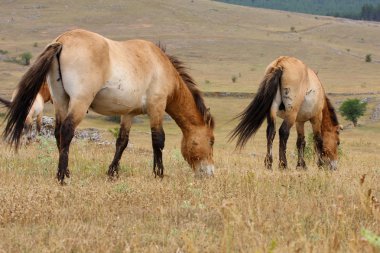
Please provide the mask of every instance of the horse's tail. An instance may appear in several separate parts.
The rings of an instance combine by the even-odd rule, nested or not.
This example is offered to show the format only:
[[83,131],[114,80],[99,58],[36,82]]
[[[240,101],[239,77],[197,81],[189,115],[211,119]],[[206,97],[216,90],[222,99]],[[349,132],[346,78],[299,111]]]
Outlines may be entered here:
[[62,43],[55,42],[47,46],[44,51],[40,54],[36,60],[22,77],[18,85],[18,91],[10,106],[9,110],[6,116],[6,126],[2,137],[11,144],[9,145],[15,145],[16,150],[18,149],[25,121],[30,110],[41,87],[44,82],[55,56],[59,57],[59,54],[62,48]]
[[5,107],[10,108],[10,107],[12,103],[10,100],[5,99],[1,97],[0,98],[0,103],[4,105]]
[[269,69],[260,85],[257,93],[255,97],[245,110],[236,117],[241,119],[240,123],[237,126],[230,134],[230,141],[236,138],[238,138],[236,146],[238,148],[243,148],[247,142],[250,137],[255,134],[262,124],[266,117],[270,112],[271,107],[274,99],[279,88],[281,84],[281,80],[283,69],[278,67]]

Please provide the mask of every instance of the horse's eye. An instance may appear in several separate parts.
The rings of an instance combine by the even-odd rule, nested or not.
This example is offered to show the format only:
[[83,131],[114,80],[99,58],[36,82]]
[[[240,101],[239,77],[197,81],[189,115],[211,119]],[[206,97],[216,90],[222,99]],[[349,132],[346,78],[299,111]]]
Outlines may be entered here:
[[337,145],[339,146],[340,145],[340,141],[337,141]]
[[211,139],[209,142],[210,146],[213,146],[214,144],[214,139]]

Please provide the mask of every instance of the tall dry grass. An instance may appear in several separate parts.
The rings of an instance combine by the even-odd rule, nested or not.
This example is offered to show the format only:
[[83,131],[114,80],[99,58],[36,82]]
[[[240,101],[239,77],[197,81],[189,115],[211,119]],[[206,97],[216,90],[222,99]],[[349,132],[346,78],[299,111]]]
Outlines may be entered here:
[[[113,154],[114,146],[104,146],[78,140],[72,145],[70,165],[72,177],[64,188],[55,181],[57,154],[54,141],[43,139],[22,150],[16,155],[1,144],[0,152],[0,252],[376,252],[375,248],[362,238],[360,231],[364,228],[380,234],[380,210],[373,197],[380,198],[379,178],[380,172],[376,157],[356,154],[346,148],[338,171],[333,172],[320,170],[310,163],[308,171],[297,171],[293,168],[287,171],[268,171],[264,169],[262,156],[251,156],[249,152],[237,153],[224,149],[215,149],[215,160],[218,169],[214,178],[206,179],[196,179],[182,158],[176,144],[169,144],[164,153],[167,176],[162,180],[153,178],[152,169],[152,152],[149,146],[149,134],[135,134],[142,137],[128,148],[124,155],[119,179],[114,182],[108,181],[105,173]],[[290,164],[296,163],[295,158],[290,155]]]

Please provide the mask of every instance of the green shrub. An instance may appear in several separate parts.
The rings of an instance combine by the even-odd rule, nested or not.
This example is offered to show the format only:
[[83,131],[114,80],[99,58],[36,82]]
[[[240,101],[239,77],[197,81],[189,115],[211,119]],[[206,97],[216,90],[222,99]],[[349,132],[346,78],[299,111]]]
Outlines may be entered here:
[[339,109],[340,112],[345,119],[351,121],[354,125],[355,128],[357,126],[358,118],[364,115],[365,110],[366,112],[366,107],[367,103],[363,102],[362,102],[358,99],[347,99],[347,100],[343,102]]
[[119,128],[117,127],[115,128],[108,129],[109,132],[116,138],[118,138],[119,134]]
[[30,65],[30,61],[32,57],[32,54],[29,52],[24,52],[24,53],[20,55],[21,59],[21,64],[26,65],[26,66]]
[[365,62],[372,62],[372,58],[371,54],[367,54],[365,57]]

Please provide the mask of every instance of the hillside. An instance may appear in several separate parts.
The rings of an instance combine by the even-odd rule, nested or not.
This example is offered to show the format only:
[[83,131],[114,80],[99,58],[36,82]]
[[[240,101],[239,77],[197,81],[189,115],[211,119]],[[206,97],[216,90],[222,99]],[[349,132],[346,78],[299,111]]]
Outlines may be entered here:
[[[9,51],[8,55],[17,55],[25,51],[31,51],[35,57],[47,43],[64,31],[77,27],[88,29],[118,40],[137,38],[142,38],[166,44],[169,53],[177,55],[190,67],[195,78],[205,91],[239,91],[250,92],[255,91],[267,64],[280,55],[291,55],[301,59],[316,71],[329,92],[347,92],[356,91],[367,92],[380,91],[378,70],[380,62],[379,44],[380,38],[380,24],[365,22],[355,22],[347,20],[243,7],[208,1],[127,1],[98,2],[95,6],[89,0],[65,2],[54,1],[43,3],[32,3],[28,1],[8,1],[3,4],[0,13],[0,26],[1,30],[0,49]],[[9,87],[1,90],[1,94],[10,94],[17,80],[26,68],[15,64],[0,62],[1,86]],[[373,63],[367,63],[363,60],[367,54],[371,54]],[[231,81],[233,76],[238,76],[236,84]]]
[[352,16],[360,13],[361,10],[364,5],[370,5],[377,6],[380,2],[379,0],[333,0],[335,1],[327,0],[305,0],[301,1],[297,0],[288,0],[284,1],[276,0],[218,0],[221,2],[255,7],[281,10],[313,14],[322,15],[331,15],[338,14],[341,16],[351,15]]
[[[72,174],[65,187],[56,183],[58,153],[54,138],[41,137],[15,154],[4,142],[0,143],[0,252],[354,252],[378,252],[365,235],[369,231],[380,236],[380,172],[379,168],[380,128],[379,114],[380,96],[380,24],[321,16],[247,7],[206,0],[48,0],[35,1],[23,0],[5,0],[0,5],[0,95],[9,98],[27,67],[5,60],[25,52],[32,52],[32,63],[46,45],[64,31],[75,28],[89,29],[116,40],[141,38],[165,44],[168,53],[178,56],[186,65],[202,91],[217,92],[218,96],[205,97],[205,101],[216,121],[214,154],[215,176],[211,178],[197,179],[181,154],[181,131],[172,119],[165,119],[164,179],[157,179],[152,173],[153,160],[150,127],[147,117],[142,117],[132,126],[129,143],[121,161],[120,177],[114,181],[107,180],[106,172],[114,155],[115,137],[110,132],[119,126],[90,111],[78,128],[96,127],[105,141],[100,143],[75,139],[71,145],[69,167]],[[243,151],[235,150],[235,144],[228,141],[228,133],[238,124],[233,118],[250,103],[252,94],[256,91],[267,65],[280,55],[291,55],[301,59],[316,71],[336,108],[344,99],[356,97],[368,101],[368,111],[359,121],[359,127],[354,128],[340,116],[339,121],[345,128],[340,135],[339,167],[337,171],[329,171],[317,167],[312,155],[307,156],[308,171],[296,170],[297,158],[295,126],[291,131],[287,151],[289,171],[278,170],[278,131],[274,143],[274,171],[264,169],[266,149],[266,127],[265,123]],[[47,115],[53,115],[52,105],[48,104]],[[365,62],[366,55],[371,55],[372,62]],[[225,96],[236,92],[245,96]],[[377,111],[377,119],[371,119],[372,113]],[[307,123],[306,135],[312,131]],[[278,119],[277,130],[282,122]]]

